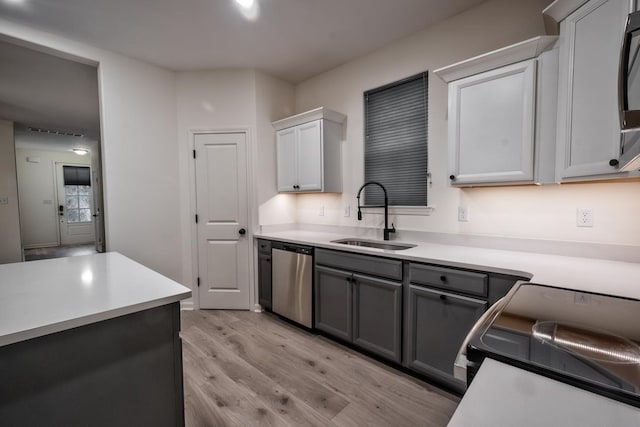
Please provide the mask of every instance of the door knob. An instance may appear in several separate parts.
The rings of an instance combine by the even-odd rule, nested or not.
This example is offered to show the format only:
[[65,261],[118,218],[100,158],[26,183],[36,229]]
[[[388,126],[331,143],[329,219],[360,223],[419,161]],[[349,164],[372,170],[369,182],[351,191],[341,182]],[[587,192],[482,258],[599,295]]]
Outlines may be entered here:
[[246,230],[243,228],[242,228],[237,232],[241,235],[245,235],[246,234]]

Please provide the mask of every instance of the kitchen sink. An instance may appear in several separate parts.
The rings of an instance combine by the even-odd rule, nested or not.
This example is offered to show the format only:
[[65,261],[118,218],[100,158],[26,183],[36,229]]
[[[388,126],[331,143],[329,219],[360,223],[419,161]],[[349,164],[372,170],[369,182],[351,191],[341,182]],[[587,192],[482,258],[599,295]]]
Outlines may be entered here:
[[376,241],[357,239],[340,239],[331,241],[332,243],[336,243],[355,246],[359,246],[368,247],[386,250],[405,250],[417,246],[412,244],[396,243],[389,243],[380,241]]

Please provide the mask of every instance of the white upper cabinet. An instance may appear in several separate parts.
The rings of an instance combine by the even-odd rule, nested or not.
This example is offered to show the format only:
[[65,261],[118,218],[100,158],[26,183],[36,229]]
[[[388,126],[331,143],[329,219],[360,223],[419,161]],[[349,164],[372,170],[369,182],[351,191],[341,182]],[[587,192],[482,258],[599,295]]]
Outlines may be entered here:
[[346,116],[324,108],[319,108],[298,115],[274,122],[273,126],[277,131],[277,187],[279,192],[342,192],[341,156],[341,144],[343,133],[343,126]]
[[[561,15],[555,17],[560,23],[560,56],[559,75],[556,173],[558,181],[569,181],[622,177],[628,174],[618,172],[621,138],[618,99],[618,71],[623,34],[626,18],[631,9],[630,0],[592,0],[583,4],[565,17]],[[545,11],[548,22],[550,13],[556,12],[566,5],[576,5],[576,1],[557,1]]]
[[557,37],[542,36],[434,71],[449,84],[448,118],[449,124],[449,177],[451,184],[456,186],[493,185],[554,182],[554,146],[556,124],[557,50],[545,51],[552,47]]

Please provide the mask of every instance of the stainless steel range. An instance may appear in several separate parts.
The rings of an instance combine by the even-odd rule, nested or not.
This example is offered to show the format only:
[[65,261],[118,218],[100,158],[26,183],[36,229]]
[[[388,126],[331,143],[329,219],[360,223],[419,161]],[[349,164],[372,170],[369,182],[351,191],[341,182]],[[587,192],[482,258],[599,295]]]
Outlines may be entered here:
[[466,365],[467,383],[471,382],[486,356],[635,406],[640,407],[640,301],[632,299],[520,282],[477,326],[466,347],[466,362],[461,354],[457,365]]

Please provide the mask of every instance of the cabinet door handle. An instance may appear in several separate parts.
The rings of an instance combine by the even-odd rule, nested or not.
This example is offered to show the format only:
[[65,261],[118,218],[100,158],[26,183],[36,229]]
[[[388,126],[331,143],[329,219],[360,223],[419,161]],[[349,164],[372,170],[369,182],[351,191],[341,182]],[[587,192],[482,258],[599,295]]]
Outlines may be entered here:
[[609,165],[613,167],[618,166],[619,162],[619,160],[617,159],[612,159],[609,161]]
[[453,181],[454,179],[455,181],[456,176],[455,178],[455,174],[454,176],[453,174],[449,176],[449,179]]

